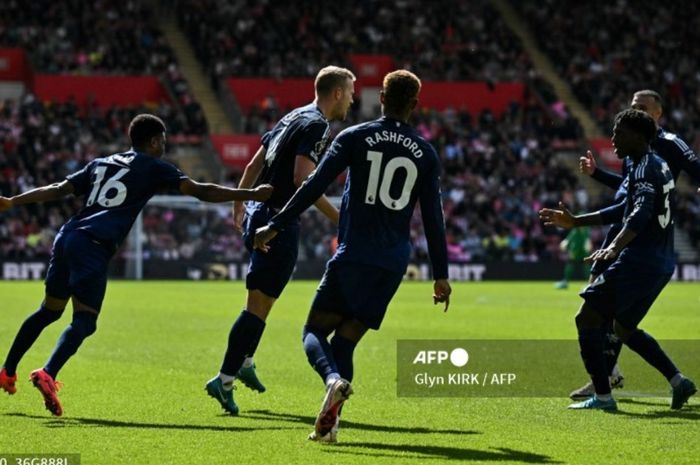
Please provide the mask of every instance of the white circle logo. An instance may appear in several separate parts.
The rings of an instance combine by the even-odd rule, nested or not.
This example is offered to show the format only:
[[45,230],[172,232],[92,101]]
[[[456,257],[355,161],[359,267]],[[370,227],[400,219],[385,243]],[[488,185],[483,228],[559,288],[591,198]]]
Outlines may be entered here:
[[455,348],[450,354],[450,360],[453,365],[457,367],[461,367],[465,366],[468,362],[469,358],[468,352],[462,348]]

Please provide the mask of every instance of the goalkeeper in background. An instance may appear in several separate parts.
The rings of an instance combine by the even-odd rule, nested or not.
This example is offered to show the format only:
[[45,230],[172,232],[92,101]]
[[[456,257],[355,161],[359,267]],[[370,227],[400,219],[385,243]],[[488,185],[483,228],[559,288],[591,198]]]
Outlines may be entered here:
[[564,278],[555,284],[555,289],[567,289],[569,283],[572,279],[578,267],[579,273],[578,277],[585,279],[590,275],[590,265],[584,262],[584,258],[588,256],[592,250],[592,244],[590,238],[590,227],[581,227],[583,228],[572,229],[564,240],[562,241],[560,246],[561,250],[567,252],[567,260],[564,271]]

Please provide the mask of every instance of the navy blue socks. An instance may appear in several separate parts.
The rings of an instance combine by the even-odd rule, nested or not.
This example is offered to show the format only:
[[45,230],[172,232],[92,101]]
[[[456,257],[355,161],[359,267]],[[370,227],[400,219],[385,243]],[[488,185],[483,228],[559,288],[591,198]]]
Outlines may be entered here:
[[352,381],[354,372],[353,367],[353,354],[357,343],[335,334],[330,343],[334,359],[336,363],[339,375],[347,381]]
[[55,379],[59,371],[72,355],[74,355],[84,340],[96,331],[96,327],[97,315],[89,312],[78,312],[74,314],[72,322],[64,331],[61,335],[55,348],[44,368],[45,371]]
[[234,323],[230,331],[228,345],[220,371],[222,373],[229,376],[235,376],[252,347],[256,347],[265,325],[264,321],[254,314],[244,310]]
[[33,344],[39,336],[45,327],[58,320],[64,312],[48,310],[42,305],[39,309],[28,317],[23,323],[18,332],[7,356],[4,366],[9,376],[15,375],[17,366],[21,359],[27,351]]
[[611,393],[605,356],[603,352],[604,343],[603,340],[603,331],[599,328],[584,328],[578,330],[578,336],[581,356],[583,360],[585,368],[589,374],[594,385],[596,394],[603,395],[608,395]]
[[660,372],[670,381],[674,376],[680,372],[674,364],[661,348],[657,341],[650,335],[642,330],[638,329],[629,338],[625,344],[641,356],[644,360],[655,368]]
[[310,325],[305,325],[303,331],[303,345],[309,362],[321,377],[326,384],[331,374],[338,374],[338,369],[333,355],[333,351],[327,340],[328,333],[322,331]]

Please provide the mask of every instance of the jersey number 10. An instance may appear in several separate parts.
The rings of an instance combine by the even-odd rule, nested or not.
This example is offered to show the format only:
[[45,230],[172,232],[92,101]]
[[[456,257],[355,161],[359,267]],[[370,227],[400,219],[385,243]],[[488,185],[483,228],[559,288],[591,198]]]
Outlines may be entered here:
[[[373,151],[367,151],[367,159],[370,163],[370,169],[366,194],[364,203],[374,205],[377,197],[377,193],[382,204],[386,207],[392,210],[400,210],[407,206],[410,200],[411,192],[415,184],[417,177],[417,167],[411,160],[405,157],[397,157],[390,160],[386,165],[381,182],[379,180],[383,156],[383,152]],[[406,177],[401,191],[401,195],[396,199],[391,196],[390,190],[394,176],[399,168],[403,168],[406,172]]]

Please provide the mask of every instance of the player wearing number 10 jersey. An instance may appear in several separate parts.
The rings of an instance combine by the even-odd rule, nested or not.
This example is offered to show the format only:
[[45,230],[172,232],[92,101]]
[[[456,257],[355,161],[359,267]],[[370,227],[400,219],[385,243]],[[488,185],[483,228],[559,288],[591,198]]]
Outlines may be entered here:
[[[278,214],[256,232],[255,246],[266,252],[268,242],[291,224],[298,215],[312,204],[338,175],[349,167],[341,206],[337,252],[329,262],[313,302],[303,333],[303,341],[308,360],[326,384],[326,395],[310,439],[335,442],[340,408],[352,391],[350,384],[353,374],[353,353],[356,345],[369,328],[377,330],[407,268],[410,251],[410,223],[415,205],[419,202],[433,270],[435,303],[445,301],[445,311],[449,303],[450,286],[447,280],[447,252],[440,192],[440,165],[435,149],[406,123],[417,103],[420,82],[414,74],[403,69],[388,74],[384,79],[381,100],[384,118],[351,127],[340,133],[326,153],[318,168]],[[330,344],[327,339],[332,332]]]
[[54,351],[44,367],[31,373],[31,380],[43,395],[46,408],[59,417],[63,411],[57,395],[56,375],[69,358],[75,353],[85,338],[94,333],[106,288],[108,263],[147,201],[161,188],[173,188],[204,201],[221,202],[240,200],[266,200],[272,194],[272,186],[265,185],[253,190],[228,188],[214,184],[203,184],[192,181],[173,165],[159,159],[164,154],[166,125],[154,115],[143,114],[135,117],[128,128],[133,149],[125,152],[94,160],[81,170],[69,176],[62,182],[35,189],[11,198],[0,197],[0,212],[19,205],[60,199],[71,194],[86,197],[83,209],[62,227],[55,239],[47,273],[45,298],[38,310],[27,318],[21,326],[0,372],[0,388],[13,395],[16,391],[16,371],[19,361],[46,327],[60,318],[68,302],[72,298],[74,312],[72,321],[60,337]]

